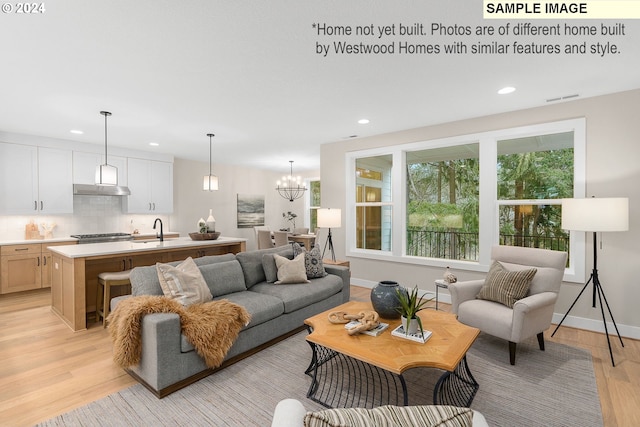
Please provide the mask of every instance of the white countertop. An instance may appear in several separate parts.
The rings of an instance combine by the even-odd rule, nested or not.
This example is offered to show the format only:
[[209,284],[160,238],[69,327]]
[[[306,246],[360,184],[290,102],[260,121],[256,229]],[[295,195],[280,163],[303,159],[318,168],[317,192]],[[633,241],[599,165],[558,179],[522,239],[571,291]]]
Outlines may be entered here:
[[77,239],[68,236],[66,237],[55,238],[43,239],[32,239],[28,240],[24,239],[6,240],[1,240],[0,245],[6,245],[29,244],[42,244],[62,242],[77,242]]
[[49,250],[69,258],[78,258],[116,254],[122,254],[157,250],[161,249],[186,248],[194,246],[213,246],[225,243],[235,243],[246,242],[247,239],[239,238],[225,237],[221,236],[216,240],[200,240],[196,241],[192,240],[188,237],[183,237],[172,239],[165,239],[163,243],[158,240],[146,241],[128,241],[101,243],[84,244],[61,246],[51,246]]

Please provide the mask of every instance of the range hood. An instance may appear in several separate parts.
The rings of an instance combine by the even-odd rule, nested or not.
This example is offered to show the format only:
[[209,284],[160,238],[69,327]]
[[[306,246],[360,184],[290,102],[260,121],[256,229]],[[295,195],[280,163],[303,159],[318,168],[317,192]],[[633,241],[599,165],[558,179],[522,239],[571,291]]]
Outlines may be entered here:
[[103,186],[84,184],[73,184],[73,195],[88,195],[111,196],[126,196],[131,194],[129,188],[125,186]]

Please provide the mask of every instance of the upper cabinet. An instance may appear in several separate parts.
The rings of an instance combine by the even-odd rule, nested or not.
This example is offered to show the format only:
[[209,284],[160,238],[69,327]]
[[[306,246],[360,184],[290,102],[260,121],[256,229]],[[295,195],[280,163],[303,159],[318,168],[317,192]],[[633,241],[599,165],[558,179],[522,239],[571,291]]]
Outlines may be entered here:
[[[73,184],[86,184],[91,185],[95,184],[96,167],[104,163],[104,154],[75,151],[73,153]],[[118,185],[123,186],[127,186],[127,158],[109,155],[108,159],[108,163],[116,167],[118,171]]]
[[0,214],[9,215],[40,214],[64,214],[73,212],[72,161],[72,152],[67,150],[6,143],[0,143],[0,189]]
[[127,158],[127,168],[128,186],[132,194],[127,197],[125,203],[125,211],[128,213],[151,214],[168,214],[173,212],[173,163],[151,160],[132,158]]

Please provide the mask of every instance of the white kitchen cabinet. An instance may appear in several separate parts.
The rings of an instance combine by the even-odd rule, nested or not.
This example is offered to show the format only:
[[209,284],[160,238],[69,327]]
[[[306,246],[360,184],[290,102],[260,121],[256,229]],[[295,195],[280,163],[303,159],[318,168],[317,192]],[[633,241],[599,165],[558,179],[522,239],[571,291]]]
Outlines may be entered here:
[[0,199],[0,214],[11,215],[38,214],[60,214],[73,212],[72,163],[71,151],[58,149],[6,143],[0,143]]
[[[73,184],[84,184],[91,185],[95,184],[95,177],[96,167],[104,163],[104,154],[83,152],[79,151],[73,151]],[[108,164],[116,167],[118,171],[118,186],[127,186],[127,158],[123,157],[108,155]]]
[[151,214],[165,214],[172,213],[173,209],[173,163],[151,160],[132,158],[128,158],[127,163],[128,186],[132,194],[127,196],[125,204],[127,213]]
[[64,150],[40,147],[38,150],[38,170],[39,208],[41,214],[54,214],[73,213],[73,194],[72,171],[72,152],[68,150]]

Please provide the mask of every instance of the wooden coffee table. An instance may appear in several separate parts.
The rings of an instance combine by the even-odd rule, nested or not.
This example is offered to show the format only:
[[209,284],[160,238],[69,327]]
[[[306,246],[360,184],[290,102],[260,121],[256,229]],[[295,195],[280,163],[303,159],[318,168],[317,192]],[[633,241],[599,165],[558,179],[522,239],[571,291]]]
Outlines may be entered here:
[[433,403],[469,407],[479,387],[466,362],[466,353],[479,334],[480,330],[458,322],[454,314],[431,310],[422,310],[419,314],[425,329],[432,331],[430,339],[423,344],[392,336],[391,331],[400,324],[400,320],[380,319],[391,326],[377,337],[360,334],[348,336],[343,324],[333,324],[328,321],[329,312],[340,311],[356,314],[364,310],[373,310],[371,303],[351,301],[307,319],[305,323],[311,332],[306,338],[313,351],[311,363],[305,372],[313,379],[307,397],[327,407],[371,407],[387,404],[408,405],[408,393],[403,373],[412,368],[434,368],[444,371],[434,387]]

